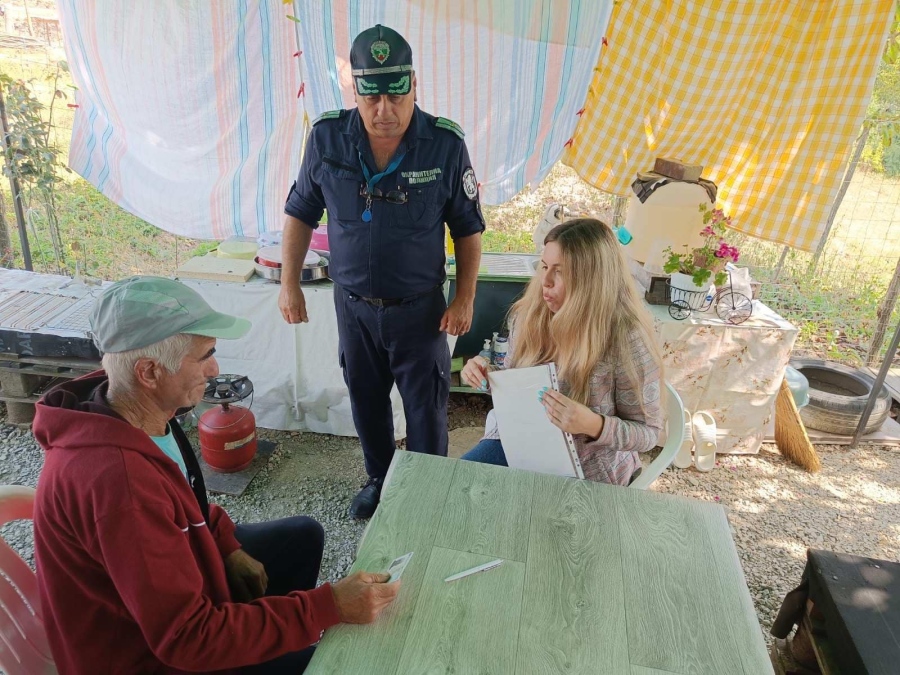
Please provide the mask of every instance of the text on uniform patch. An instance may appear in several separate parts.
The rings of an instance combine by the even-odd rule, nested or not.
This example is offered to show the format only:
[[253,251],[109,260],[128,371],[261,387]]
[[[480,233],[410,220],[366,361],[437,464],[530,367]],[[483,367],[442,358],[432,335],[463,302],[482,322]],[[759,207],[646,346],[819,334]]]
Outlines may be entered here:
[[406,179],[410,185],[435,181],[440,176],[442,172],[440,168],[435,168],[422,171],[406,171],[401,173],[401,176]]

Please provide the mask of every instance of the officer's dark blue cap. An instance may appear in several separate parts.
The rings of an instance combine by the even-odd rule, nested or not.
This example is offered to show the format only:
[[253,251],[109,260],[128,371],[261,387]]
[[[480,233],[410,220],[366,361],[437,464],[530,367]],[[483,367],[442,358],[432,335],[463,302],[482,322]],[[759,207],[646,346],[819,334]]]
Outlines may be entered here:
[[350,58],[352,73],[358,95],[405,95],[410,92],[413,72],[411,47],[401,35],[392,29],[379,24],[360,33],[355,39],[351,49]]

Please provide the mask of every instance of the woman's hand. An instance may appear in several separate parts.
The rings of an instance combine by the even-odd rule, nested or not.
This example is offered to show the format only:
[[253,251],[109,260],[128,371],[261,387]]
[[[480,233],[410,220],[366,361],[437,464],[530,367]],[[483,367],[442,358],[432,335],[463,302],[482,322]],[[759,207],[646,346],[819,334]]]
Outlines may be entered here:
[[483,391],[487,391],[488,387],[488,382],[487,378],[488,370],[488,365],[483,357],[477,356],[469,360],[464,367],[461,373],[462,380],[470,387]]
[[553,424],[565,432],[573,434],[584,434],[594,439],[598,438],[604,426],[604,418],[591,410],[586,406],[577,402],[554,390],[547,388],[542,388],[538,393],[539,400],[544,406],[547,416]]

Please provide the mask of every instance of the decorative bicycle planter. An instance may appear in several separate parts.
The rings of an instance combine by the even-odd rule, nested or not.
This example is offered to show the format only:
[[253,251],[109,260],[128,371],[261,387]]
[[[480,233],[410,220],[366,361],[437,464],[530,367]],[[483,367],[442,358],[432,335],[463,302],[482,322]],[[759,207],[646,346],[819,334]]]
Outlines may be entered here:
[[691,316],[693,311],[706,311],[714,305],[717,316],[722,320],[734,325],[740,324],[747,320],[752,314],[752,299],[743,294],[733,290],[730,271],[728,277],[728,284],[718,289],[714,295],[709,295],[709,290],[699,291],[685,290],[673,287],[670,281],[666,280],[666,293],[669,304],[668,312],[675,320],[683,320]]

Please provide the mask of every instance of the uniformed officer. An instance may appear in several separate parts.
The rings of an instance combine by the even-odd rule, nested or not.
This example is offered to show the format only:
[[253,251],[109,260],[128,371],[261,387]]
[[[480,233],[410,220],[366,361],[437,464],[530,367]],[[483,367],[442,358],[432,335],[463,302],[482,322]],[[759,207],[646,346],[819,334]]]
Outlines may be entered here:
[[[453,121],[427,114],[415,104],[416,80],[409,43],[395,31],[380,24],[357,35],[350,56],[357,108],[324,113],[313,125],[297,180],[292,187],[285,206],[284,259],[279,305],[286,322],[295,323],[308,321],[299,279],[301,266],[323,209],[327,210],[330,265],[338,323],[340,361],[349,391],[354,422],[362,444],[369,479],[350,506],[351,517],[368,519],[378,505],[381,486],[395,450],[390,391],[395,381],[405,405],[408,450],[446,456],[448,443],[447,413],[450,357],[445,331],[458,336],[470,329],[484,223],[478,199],[478,187],[461,130]],[[445,278],[444,223],[456,245],[457,293],[448,308],[441,288]]]

